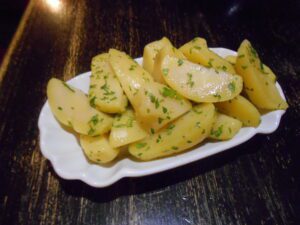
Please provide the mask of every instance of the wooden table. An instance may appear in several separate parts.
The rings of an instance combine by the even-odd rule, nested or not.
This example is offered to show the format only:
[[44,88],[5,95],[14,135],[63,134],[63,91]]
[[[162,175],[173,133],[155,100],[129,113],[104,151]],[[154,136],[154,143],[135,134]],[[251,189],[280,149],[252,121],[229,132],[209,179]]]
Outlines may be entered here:
[[[185,1],[98,1],[94,0],[62,1],[32,0],[28,5],[2,64],[0,72],[0,224],[6,225],[15,224],[184,224],[294,224],[299,223],[300,203],[299,188],[300,104],[300,62],[299,1],[276,1],[269,5],[266,1],[212,1],[208,2],[196,1],[192,3]],[[264,62],[274,70],[287,98],[290,107],[284,116],[277,131],[268,135],[257,135],[246,143],[217,155],[173,170],[141,178],[126,178],[107,188],[95,189],[79,181],[66,181],[57,176],[48,160],[42,156],[39,147],[39,132],[37,126],[37,119],[42,106],[46,100],[46,83],[53,76],[67,80],[80,73],[90,70],[91,57],[112,47],[128,52],[134,57],[141,56],[144,44],[167,36],[177,47],[197,36],[205,37],[211,47],[220,46],[236,50],[243,38],[248,38],[259,52]]]

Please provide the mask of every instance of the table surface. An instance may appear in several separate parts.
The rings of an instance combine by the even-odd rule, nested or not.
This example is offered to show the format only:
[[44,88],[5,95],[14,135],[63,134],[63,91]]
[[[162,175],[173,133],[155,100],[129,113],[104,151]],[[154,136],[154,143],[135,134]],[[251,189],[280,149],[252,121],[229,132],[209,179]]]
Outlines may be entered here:
[[[300,112],[300,62],[299,1],[273,1],[271,5],[266,1],[194,1],[100,1],[95,0],[57,1],[32,0],[30,1],[3,61],[0,71],[0,224],[169,224],[296,224],[300,213],[299,178]],[[46,83],[53,76],[67,80],[80,73],[90,70],[90,57],[114,47],[127,52],[134,57],[141,56],[144,44],[168,36],[175,46],[179,46],[197,36],[206,38],[210,47],[220,46],[236,50],[243,39],[247,38],[251,41],[265,63],[274,70],[283,89],[290,106],[276,132],[268,135],[257,135],[246,143],[222,153],[176,169],[158,174],[140,178],[125,178],[109,187],[100,189],[93,188],[79,181],[64,180],[56,175],[49,161],[42,156],[39,147],[39,132],[37,126],[37,119],[42,106],[46,100]]]

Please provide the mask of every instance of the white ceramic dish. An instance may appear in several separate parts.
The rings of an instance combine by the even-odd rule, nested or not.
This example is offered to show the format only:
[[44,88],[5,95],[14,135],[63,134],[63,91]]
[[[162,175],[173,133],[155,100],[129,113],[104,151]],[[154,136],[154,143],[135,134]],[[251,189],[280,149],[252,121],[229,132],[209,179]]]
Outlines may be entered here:
[[[40,132],[40,148],[43,155],[50,160],[56,173],[61,177],[65,179],[78,179],[94,187],[104,187],[110,185],[124,177],[139,177],[164,171],[190,163],[195,161],[229,149],[245,142],[258,133],[270,133],[275,131],[278,127],[282,116],[285,112],[284,110],[279,110],[268,113],[262,116],[262,123],[256,128],[250,127],[242,128],[236,136],[231,140],[219,142],[206,142],[198,147],[178,155],[152,161],[146,162],[140,162],[134,161],[129,158],[122,159],[109,166],[102,166],[89,163],[84,154],[75,136],[63,129],[54,117],[49,107],[48,101],[43,106],[40,114],[38,124]],[[66,83],[70,84],[82,90],[87,93],[89,85],[89,77],[92,72],[86,72],[75,77]],[[224,57],[228,55],[236,55],[236,52],[223,48],[212,48],[213,51]],[[278,89],[284,99],[284,96],[280,85],[276,83]],[[142,63],[142,58],[136,59],[138,63]]]

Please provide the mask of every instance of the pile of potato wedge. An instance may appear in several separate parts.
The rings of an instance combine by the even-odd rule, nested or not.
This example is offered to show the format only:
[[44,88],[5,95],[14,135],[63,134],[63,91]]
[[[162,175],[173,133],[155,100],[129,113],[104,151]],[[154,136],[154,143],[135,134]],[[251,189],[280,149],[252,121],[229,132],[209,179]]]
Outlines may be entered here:
[[150,160],[175,154],[191,148],[208,138],[216,140],[227,140],[233,138],[243,126],[257,127],[260,123],[261,110],[267,111],[285,109],[289,106],[280,95],[275,85],[276,77],[270,68],[262,63],[256,51],[248,40],[244,40],[239,47],[237,56],[230,56],[223,58],[211,51],[208,47],[205,38],[195,38],[178,49],[173,46],[169,39],[165,37],[160,40],[147,44],[144,49],[142,67],[126,53],[111,48],[109,52],[98,55],[92,58],[89,91],[88,95],[76,88],[69,85],[63,81],[53,78],[49,80],[47,87],[48,102],[54,115],[59,122],[78,133],[81,146],[90,162],[101,164],[107,163],[117,158],[121,151],[128,151],[131,155],[140,160]]

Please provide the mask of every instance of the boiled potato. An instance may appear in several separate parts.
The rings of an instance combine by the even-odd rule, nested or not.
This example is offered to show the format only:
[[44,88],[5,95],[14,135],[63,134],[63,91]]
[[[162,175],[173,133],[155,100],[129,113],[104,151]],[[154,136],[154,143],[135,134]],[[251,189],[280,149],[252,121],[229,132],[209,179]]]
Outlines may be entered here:
[[89,135],[93,136],[98,135],[105,133],[109,131],[112,125],[113,119],[109,116],[93,108],[89,105],[89,101],[87,96],[80,90],[70,86],[64,82],[59,80],[55,78],[49,80],[47,87],[47,94],[50,107],[57,120],[63,124],[73,128],[77,132],[81,134]]
[[114,120],[112,128],[110,133],[109,140],[110,143],[112,147],[118,147],[126,145],[130,143],[138,141],[148,136],[148,133],[142,129],[140,125],[136,120],[133,110],[129,108],[124,112],[120,115],[117,115]]
[[169,39],[165,37],[162,38],[162,39],[152,42],[148,44],[144,47],[143,58],[143,67],[148,73],[152,74],[154,62],[156,56],[159,51],[165,46],[167,46],[167,45],[172,47],[172,45]]
[[[153,76],[155,81],[159,83],[165,84],[165,82],[163,78],[163,74],[161,70],[161,65],[165,56],[167,55],[172,56],[174,56],[180,59],[186,59],[186,58],[181,51],[170,45],[166,45],[158,52],[155,58],[153,68],[152,76]],[[182,61],[179,60],[179,65]]]
[[179,59],[175,57],[171,57],[167,55],[163,60],[161,67],[161,70],[164,75],[163,77],[168,85],[174,89],[180,94],[185,97],[196,102],[216,102],[225,101],[233,98],[239,94],[242,90],[243,82],[240,76],[236,75],[229,74],[225,72],[219,72],[214,69],[205,67],[188,61],[183,59]]
[[237,56],[233,55],[228,55],[230,56],[226,56],[225,59],[226,60],[234,66],[235,65]]
[[213,68],[219,71],[224,71],[231,74],[236,74],[234,67],[227,61],[209,49],[207,45],[206,40],[202,38],[194,38],[193,40],[187,43],[181,47],[179,48],[187,58],[189,60],[195,63],[198,63],[204,66],[211,68]]
[[158,132],[142,140],[132,144],[129,147],[129,151],[133,156],[142,160],[150,160],[178,153],[194,146],[204,140],[209,134],[211,130],[215,117],[215,108],[213,104],[209,103],[205,103],[194,106],[189,112],[167,126]]
[[[116,50],[112,49],[109,51],[110,57],[110,62],[121,84],[123,89],[136,113],[136,118],[147,132],[154,130],[157,130],[186,112],[191,108],[191,103],[179,95],[173,90],[164,85],[154,82],[150,74],[137,64],[133,64],[126,54]],[[135,66],[132,70],[128,68],[131,68],[131,64]]]
[[268,76],[264,73],[264,67],[261,67],[262,64],[259,58],[257,53],[248,40],[244,40],[240,46],[238,50],[238,55],[235,67],[238,74],[242,76],[244,81],[244,88],[247,95],[252,103],[259,108],[269,110],[285,109],[289,106],[285,101],[280,95],[278,90],[275,85],[274,81]]
[[[274,82],[276,82],[276,76],[273,72],[267,65],[260,63],[259,66],[263,73],[267,76]],[[234,66],[235,66],[236,62],[237,56],[230,55],[224,58],[229,62]],[[242,56],[238,56],[240,57],[244,57],[243,54]]]
[[237,95],[234,99],[228,101],[216,103],[215,105],[218,110],[223,113],[239,120],[243,123],[243,126],[248,126],[257,127],[260,123],[261,119],[260,118],[260,114],[256,107],[249,101],[241,95]]
[[239,131],[242,126],[242,122],[238,120],[220,113],[216,113],[216,118],[210,133],[209,137],[216,140],[227,140],[233,138]]
[[116,158],[120,151],[118,148],[115,148],[111,146],[108,140],[108,136],[106,135],[102,135],[93,137],[84,135],[80,135],[80,144],[86,156],[91,162],[99,164],[103,163],[107,163],[111,161]]
[[119,113],[125,111],[127,104],[127,98],[122,89],[119,82],[114,73],[109,63],[108,56],[110,56],[106,53],[104,53],[93,57],[91,65],[92,76],[91,74],[90,79],[89,99],[92,106],[97,107],[100,111],[108,113]]

